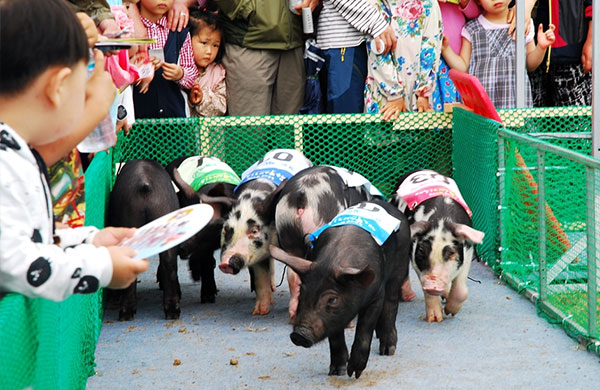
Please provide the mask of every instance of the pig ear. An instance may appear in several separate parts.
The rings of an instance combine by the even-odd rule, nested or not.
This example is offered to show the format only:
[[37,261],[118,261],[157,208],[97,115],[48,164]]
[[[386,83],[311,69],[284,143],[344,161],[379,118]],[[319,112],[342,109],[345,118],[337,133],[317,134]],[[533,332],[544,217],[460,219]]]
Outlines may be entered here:
[[463,224],[454,224],[454,234],[459,238],[465,239],[470,241],[475,244],[481,244],[485,235],[485,233],[472,228],[467,225]]
[[410,225],[411,240],[412,238],[413,240],[415,236],[425,231],[429,228],[429,222],[425,221],[417,221]]
[[362,269],[351,267],[339,267],[334,270],[334,275],[336,279],[341,281],[344,284],[353,283],[357,283],[363,288],[367,288],[373,281],[375,277],[375,273],[369,265],[365,265]]
[[314,263],[308,260],[295,256],[289,254],[285,251],[280,248],[275,246],[271,244],[269,248],[271,256],[277,260],[289,266],[295,271],[300,274],[306,273],[310,271],[314,268]]
[[204,203],[210,204],[219,203],[224,205],[231,208],[235,200],[233,198],[225,196],[213,196],[205,194],[200,194],[200,200]]
[[175,184],[188,200],[193,201],[198,201],[198,196],[195,190],[187,183],[183,180],[179,173],[177,168],[174,167],[170,173],[173,180]]

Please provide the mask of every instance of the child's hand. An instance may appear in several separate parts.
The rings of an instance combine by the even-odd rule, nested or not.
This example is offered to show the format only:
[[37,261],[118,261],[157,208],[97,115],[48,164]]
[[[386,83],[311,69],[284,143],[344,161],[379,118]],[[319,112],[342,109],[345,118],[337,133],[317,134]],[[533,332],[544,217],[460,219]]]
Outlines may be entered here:
[[442,51],[448,48],[450,44],[449,39],[446,35],[443,35],[442,44]]
[[76,15],[83,27],[86,34],[89,46],[92,47],[95,45],[98,40],[98,31],[94,22],[88,15],[82,12],[78,12]]
[[549,24],[549,28],[544,33],[542,24],[538,25],[537,39],[538,45],[540,48],[545,50],[555,42],[555,35],[554,33],[555,27],[553,24]]
[[162,66],[163,71],[162,73],[163,77],[167,80],[177,81],[183,78],[184,74],[183,68],[180,66],[176,64],[171,63],[167,63],[165,62]]
[[99,246],[111,246],[118,245],[123,239],[128,238],[133,236],[137,228],[108,227],[97,232],[94,237],[93,244],[98,247]]
[[383,119],[384,121],[397,119],[400,113],[406,111],[406,107],[405,103],[404,98],[400,98],[392,101],[388,101],[381,111],[383,115]]
[[194,84],[193,88],[192,89],[189,94],[189,98],[191,103],[193,104],[197,104],[201,102],[203,98],[203,93],[199,85],[200,84]]
[[95,60],[94,70],[86,83],[86,106],[89,104],[94,106],[96,111],[105,111],[104,116],[108,115],[110,108],[114,101],[116,93],[116,88],[109,73],[105,71],[105,59],[103,53],[99,50],[94,50]]
[[150,57],[150,61],[153,65],[155,73],[163,64],[163,61],[159,58],[152,56]]
[[108,286],[110,288],[115,288],[120,289],[129,287],[136,279],[138,274],[146,271],[149,267],[149,263],[146,259],[142,260],[133,259],[137,251],[127,247],[115,246],[111,246],[107,248],[111,256],[113,267],[113,273],[111,281]]
[[426,97],[418,97],[417,100],[417,106],[418,112],[429,112],[434,111],[431,107],[429,103],[429,99]]

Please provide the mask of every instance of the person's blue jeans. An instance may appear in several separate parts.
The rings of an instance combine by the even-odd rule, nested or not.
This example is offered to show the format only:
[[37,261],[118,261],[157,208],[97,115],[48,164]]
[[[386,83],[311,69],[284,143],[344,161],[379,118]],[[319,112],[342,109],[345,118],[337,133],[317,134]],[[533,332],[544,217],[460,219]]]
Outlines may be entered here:
[[326,93],[327,113],[362,113],[364,106],[364,90],[367,71],[367,55],[365,45],[363,42],[360,46],[348,48],[323,50],[323,55],[325,59],[325,65],[321,72],[324,77],[320,79],[326,79],[327,88]]

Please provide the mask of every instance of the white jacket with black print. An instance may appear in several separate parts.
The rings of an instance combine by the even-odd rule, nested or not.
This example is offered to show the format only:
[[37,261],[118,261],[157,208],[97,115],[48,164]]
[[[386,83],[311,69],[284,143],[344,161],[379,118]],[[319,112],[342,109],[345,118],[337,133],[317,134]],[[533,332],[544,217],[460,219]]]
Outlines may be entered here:
[[0,122],[0,296],[8,292],[16,292],[32,298],[37,297],[60,301],[76,293],[93,293],[110,282],[113,270],[110,254],[106,248],[98,248],[90,244],[98,229],[90,227],[59,229],[53,232],[53,223],[51,197],[46,175],[46,168],[40,157],[33,152],[22,138],[6,124]]

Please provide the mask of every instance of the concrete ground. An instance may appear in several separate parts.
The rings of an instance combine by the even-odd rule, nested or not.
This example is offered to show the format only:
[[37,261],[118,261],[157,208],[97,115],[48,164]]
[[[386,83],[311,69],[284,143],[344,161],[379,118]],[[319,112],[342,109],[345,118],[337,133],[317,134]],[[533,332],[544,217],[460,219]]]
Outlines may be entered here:
[[[368,364],[360,379],[328,376],[329,350],[327,340],[309,349],[294,346],[288,337],[292,327],[288,323],[287,305],[289,296],[286,281],[274,294],[275,303],[270,314],[260,317],[251,315],[255,296],[250,292],[248,273],[244,271],[235,276],[215,272],[219,293],[215,304],[199,304],[200,286],[190,280],[186,261],[180,261],[180,282],[182,286],[181,318],[176,321],[165,321],[161,307],[162,295],[155,281],[157,257],[138,285],[138,309],[134,322],[118,322],[117,311],[107,309],[96,352],[96,374],[88,380],[88,390],[104,389],[323,389],[561,389],[596,390],[600,388],[600,357],[584,350],[560,328],[553,327],[537,315],[532,304],[505,285],[482,263],[474,263],[469,276],[480,282],[469,281],[470,296],[459,315],[431,325],[420,319],[426,310],[416,275],[411,270],[411,281],[417,296],[413,301],[400,304],[397,325],[399,339],[396,355],[390,357],[378,355],[378,341],[374,338]],[[346,329],[347,345],[352,344],[354,329]],[[277,263],[276,280],[281,281],[283,267]]]

